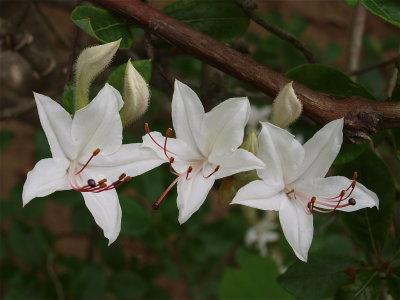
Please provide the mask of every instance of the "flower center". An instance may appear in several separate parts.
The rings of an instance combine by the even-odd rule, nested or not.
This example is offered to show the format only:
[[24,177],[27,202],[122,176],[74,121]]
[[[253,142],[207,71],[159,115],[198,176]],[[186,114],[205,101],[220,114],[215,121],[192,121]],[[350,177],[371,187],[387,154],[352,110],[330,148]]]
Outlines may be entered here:
[[293,189],[287,192],[286,191],[286,195],[291,197],[292,199],[299,200],[306,206],[305,210],[307,214],[312,214],[314,211],[322,213],[329,213],[333,212],[339,208],[343,208],[348,206],[352,206],[356,205],[356,199],[350,197],[354,190],[357,182],[357,172],[354,172],[353,179],[350,185],[346,189],[341,191],[337,196],[333,197],[318,197],[314,196],[310,197],[297,192]]
[[93,158],[98,155],[102,151],[98,148],[94,150],[91,156],[83,166],[75,173],[75,167],[77,166],[77,162],[73,162],[70,167],[69,172],[69,178],[70,184],[74,190],[81,192],[87,192],[98,193],[109,190],[114,189],[119,186],[126,182],[131,180],[131,177],[126,175],[125,173],[122,173],[117,180],[109,184],[107,184],[108,179],[106,178],[97,181],[93,179],[88,179],[85,185],[79,184],[80,175],[87,167]]
[[[173,165],[175,161],[175,157],[178,157],[178,155],[167,148],[167,142],[173,131],[173,128],[168,128],[165,134],[165,139],[163,145],[162,145],[155,140],[151,134],[151,132],[148,123],[145,123],[145,129],[147,133],[151,139],[156,145],[158,147],[163,150],[165,156],[169,162],[169,171],[177,177],[166,189],[162,194],[157,201],[154,202],[152,206],[154,210],[158,210],[161,202],[176,183],[181,179],[185,180],[189,180],[193,177],[189,176],[192,172],[204,169],[205,161],[192,162],[192,163],[188,162],[189,165],[185,172],[179,173],[174,170]],[[203,170],[200,172],[203,172],[202,176],[206,179],[210,178],[214,174],[221,168],[218,164],[213,171],[209,174],[205,175]]]

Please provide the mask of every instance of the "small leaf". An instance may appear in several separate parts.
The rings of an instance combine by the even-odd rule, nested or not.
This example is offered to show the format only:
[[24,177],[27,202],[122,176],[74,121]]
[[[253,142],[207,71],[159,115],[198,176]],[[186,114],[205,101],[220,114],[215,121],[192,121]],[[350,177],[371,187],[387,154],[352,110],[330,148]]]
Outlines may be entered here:
[[393,299],[397,300],[400,299],[400,270],[398,267],[397,269],[392,272],[394,273],[390,273],[387,278],[387,285],[389,292]]
[[72,210],[70,217],[70,221],[73,231],[79,233],[85,233],[87,232],[95,225],[93,217],[86,206],[85,207],[84,202],[82,199],[81,205],[77,206],[75,206]]
[[397,0],[360,0],[361,3],[372,13],[376,15],[390,23],[400,28],[400,2]]
[[287,293],[277,284],[276,279],[278,273],[276,265],[272,260],[261,257],[257,255],[250,255],[243,259],[239,270],[229,268],[225,270],[222,280],[220,284],[219,299],[226,299],[291,299],[292,297]]
[[377,271],[367,270],[361,270],[356,273],[354,280],[351,284],[344,286],[339,290],[335,297],[336,300],[372,300],[379,299],[380,292],[381,288],[378,273]]
[[347,4],[347,5],[351,6],[355,6],[358,2],[358,0],[344,0]]
[[354,82],[346,75],[339,70],[326,65],[316,64],[306,64],[294,68],[287,72],[287,76],[313,89],[326,93],[335,97],[341,98],[358,96],[370,99],[374,99],[374,96],[366,89],[362,86]]
[[107,43],[122,39],[120,46],[120,49],[126,49],[131,47],[132,43],[132,36],[128,24],[122,19],[112,14],[106,10],[94,7],[86,6],[78,6],[71,12],[71,19],[74,23],[88,34],[103,43]]
[[357,265],[357,261],[354,260],[347,257],[335,257],[318,257],[310,258],[307,263],[297,261],[292,265],[288,269],[285,273],[278,278],[278,282],[288,291],[298,297],[308,299],[321,299],[333,296],[338,288],[351,280],[350,276],[345,273],[345,270],[350,267]]
[[75,83],[73,82],[68,82],[66,87],[62,95],[62,101],[61,99],[62,105],[66,111],[67,111],[71,114],[74,114],[75,110],[75,104],[74,106],[75,100],[74,102],[75,87]]
[[120,197],[120,202],[123,213],[121,227],[121,235],[132,237],[142,236],[147,233],[150,227],[150,221],[149,217],[147,213],[142,206],[133,199],[122,195]]
[[366,144],[343,143],[339,153],[335,160],[333,164],[338,165],[348,163],[356,159],[367,149],[368,149],[368,145]]
[[[116,69],[112,71],[108,77],[107,82],[115,88],[122,94],[123,94],[123,90],[125,73],[126,65],[128,63],[124,63],[116,68]],[[151,77],[152,68],[152,64],[151,60],[138,60],[136,61],[132,61],[132,64],[137,71],[141,74],[147,83],[148,83]]]
[[77,272],[71,285],[72,292],[75,299],[104,299],[104,294],[106,289],[107,283],[107,277],[105,271],[102,267],[95,265],[86,265],[78,274]]
[[0,130],[0,151],[2,151],[8,147],[11,143],[15,136],[16,135],[12,132],[7,130]]
[[147,282],[136,274],[125,271],[122,272],[116,273],[111,277],[110,281],[110,285],[111,289],[116,295],[118,300],[119,299],[125,300],[141,298],[145,293],[148,287]]
[[191,27],[216,39],[224,42],[228,42],[237,39],[245,33],[249,24],[249,19],[238,5],[232,0],[204,0],[200,1],[194,0],[179,0],[181,1],[176,1],[166,6],[163,11],[168,15],[186,24]]
[[102,259],[107,265],[116,270],[121,269],[123,269],[125,265],[125,257],[123,249],[122,249],[121,245],[115,242],[109,246],[108,245],[108,241],[104,239],[100,239],[102,240],[99,240],[99,246],[100,252]]
[[347,164],[340,165],[335,167],[335,174],[345,176],[351,178],[354,172],[358,172],[358,181],[372,191],[376,193],[379,199],[379,210],[376,208],[365,208],[359,211],[341,214],[348,228],[357,240],[369,250],[378,251],[382,248],[390,226],[392,218],[393,207],[395,199],[395,191],[394,182],[391,174],[384,163],[375,153],[368,149],[357,159]]

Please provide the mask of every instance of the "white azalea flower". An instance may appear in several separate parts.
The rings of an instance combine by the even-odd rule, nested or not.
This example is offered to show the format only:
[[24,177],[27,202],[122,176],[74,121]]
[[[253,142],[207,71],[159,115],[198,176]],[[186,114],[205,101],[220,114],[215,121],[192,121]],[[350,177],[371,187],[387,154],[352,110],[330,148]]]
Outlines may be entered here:
[[224,101],[206,114],[200,100],[191,88],[176,80],[172,104],[172,115],[173,123],[176,134],[176,139],[168,138],[173,129],[168,129],[165,139],[159,132],[151,132],[147,126],[148,133],[143,140],[142,144],[155,150],[163,162],[169,162],[172,171],[177,177],[156,202],[152,206],[157,209],[161,201],[170,189],[177,183],[178,196],[177,201],[179,212],[179,222],[184,223],[203,203],[215,180],[240,172],[264,167],[264,163],[250,152],[238,148],[243,141],[244,129],[249,116],[250,106],[247,98],[232,98]]
[[342,141],[343,118],[329,123],[320,130],[303,146],[287,131],[268,123],[262,123],[262,130],[259,136],[259,149],[258,156],[266,163],[266,169],[256,171],[262,180],[254,181],[241,188],[233,200],[231,204],[241,204],[259,209],[279,211],[280,222],[285,236],[298,258],[307,262],[308,251],[313,237],[313,212],[329,213],[338,210],[349,212],[368,207],[378,206],[379,201],[376,194],[365,187],[361,184],[356,182],[357,172],[352,180],[339,176],[335,176],[324,178],[340,149]]
[[36,165],[33,170],[29,172],[23,189],[23,206],[36,197],[44,197],[56,191],[73,189],[82,193],[86,205],[92,214],[97,224],[103,229],[105,237],[112,243],[117,237],[120,231],[121,223],[121,209],[115,188],[127,181],[133,176],[141,174],[161,164],[152,150],[141,147],[141,144],[122,145],[122,126],[119,111],[123,104],[120,93],[112,87],[107,84],[89,104],[76,112],[74,118],[56,102],[44,95],[34,94],[41,123],[47,137],[53,157],[41,160]]

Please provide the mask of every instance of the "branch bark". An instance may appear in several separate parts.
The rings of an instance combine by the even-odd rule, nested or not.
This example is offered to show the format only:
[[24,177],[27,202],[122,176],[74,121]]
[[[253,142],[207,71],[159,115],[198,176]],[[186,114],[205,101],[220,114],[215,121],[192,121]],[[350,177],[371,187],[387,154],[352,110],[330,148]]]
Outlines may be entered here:
[[[272,97],[276,96],[280,89],[291,80],[283,75],[261,64],[223,44],[156,10],[137,0],[91,0],[94,2],[132,21],[185,52],[259,89]],[[312,90],[301,84],[295,82],[293,86],[299,99],[303,102],[304,114],[319,124],[324,124],[332,120],[344,117],[345,121],[344,134],[352,141],[358,143],[367,141],[370,135],[381,129],[387,128],[400,127],[400,102],[376,102],[358,97],[348,98],[339,100],[322,93]]]

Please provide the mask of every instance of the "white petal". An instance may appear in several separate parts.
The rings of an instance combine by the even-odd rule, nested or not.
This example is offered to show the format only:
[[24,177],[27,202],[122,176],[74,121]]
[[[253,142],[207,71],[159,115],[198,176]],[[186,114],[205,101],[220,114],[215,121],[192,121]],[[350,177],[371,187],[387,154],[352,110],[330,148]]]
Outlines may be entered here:
[[232,204],[240,204],[251,207],[264,210],[279,210],[282,201],[286,198],[285,194],[281,192],[283,187],[278,185],[275,186],[271,185],[272,186],[266,185],[262,180],[257,180],[251,182],[240,189],[235,196],[231,203]]
[[309,140],[304,144],[305,156],[302,166],[298,170],[289,180],[291,182],[298,179],[304,180],[308,178],[323,177],[325,176],[337,155],[339,153],[343,138],[343,117],[342,119],[334,120],[327,124],[321,129]]
[[189,180],[186,180],[184,177],[179,180],[177,186],[178,193],[177,202],[177,206],[179,210],[179,217],[178,219],[181,224],[187,221],[193,213],[197,211],[206,199],[208,193],[214,184],[215,180],[212,175],[210,178],[204,178],[201,170],[196,170],[193,174],[189,176]]
[[76,149],[73,144],[71,136],[72,120],[68,112],[59,104],[48,97],[40,94],[34,93],[34,95],[38,111],[41,124],[48,140],[53,157],[67,158],[70,160],[75,158],[76,154]]
[[109,241],[109,245],[115,241],[118,236],[120,232],[121,226],[121,219],[122,213],[117,194],[116,190],[110,190],[99,193],[89,193],[91,192],[82,193],[87,207],[93,216],[97,224],[103,229],[104,235]]
[[67,170],[69,163],[66,159],[50,158],[48,159],[44,159],[39,161],[31,171],[27,174],[27,178],[24,185],[23,190],[22,197],[24,207],[31,200],[36,197],[43,197],[48,195],[56,191],[65,190],[71,189],[68,183]]
[[288,242],[293,249],[297,257],[303,261],[307,262],[308,256],[308,251],[310,247],[312,241],[313,235],[313,218],[311,214],[307,214],[305,210],[305,206],[295,200],[291,200],[286,197],[285,201],[282,201],[281,206],[279,212],[279,217],[282,229],[285,236]]
[[257,171],[258,175],[266,182],[269,183],[276,182],[274,183],[286,182],[288,177],[300,167],[304,157],[304,150],[301,144],[287,131],[267,122],[261,123],[262,129],[259,135],[259,150],[257,155],[266,165],[265,169]]
[[229,154],[236,150],[243,142],[244,128],[248,120],[250,112],[250,105],[247,98],[231,98],[221,103],[209,112],[205,114],[203,127],[205,132],[205,137],[204,144],[206,153],[209,154],[220,155]]
[[99,155],[93,160],[87,168],[90,173],[97,174],[101,174],[110,180],[114,181],[123,173],[124,173],[132,177],[140,175],[160,165],[166,161],[160,158],[152,149],[143,147],[139,142],[134,144],[130,144],[122,145],[117,152],[110,155],[104,156]]
[[186,85],[176,80],[175,85],[172,103],[172,114],[173,126],[176,133],[176,137],[194,148],[200,153],[202,153],[202,149],[198,146],[202,146],[203,137],[202,128],[201,128],[204,115],[204,109],[200,100],[194,91]]
[[[333,198],[338,196],[342,190],[346,190],[351,184],[352,180],[342,176],[331,176],[333,177],[321,178],[317,178],[300,182],[302,181],[297,181],[294,187],[300,193],[308,196],[309,199],[314,196],[321,201],[325,198]],[[379,206],[379,200],[376,194],[368,189],[360,183],[357,182],[354,190],[348,198],[340,204],[348,204],[348,199],[353,198],[356,200],[356,205],[351,205],[336,209],[348,212],[355,211],[367,207]],[[330,208],[316,203],[316,206],[326,209]],[[330,204],[336,205],[336,203],[332,203]]]
[[220,166],[219,170],[215,174],[215,178],[218,179],[225,177],[230,176],[237,173],[251,170],[264,168],[265,164],[253,154],[243,149],[238,149],[231,154],[219,156],[213,155],[208,158],[208,161],[215,165],[219,165]]
[[72,136],[79,147],[80,154],[79,155],[82,164],[98,147],[103,155],[114,153],[121,146],[122,140],[122,126],[119,112],[122,102],[119,92],[109,85],[107,83],[94,99],[85,107],[76,112],[72,124]]

